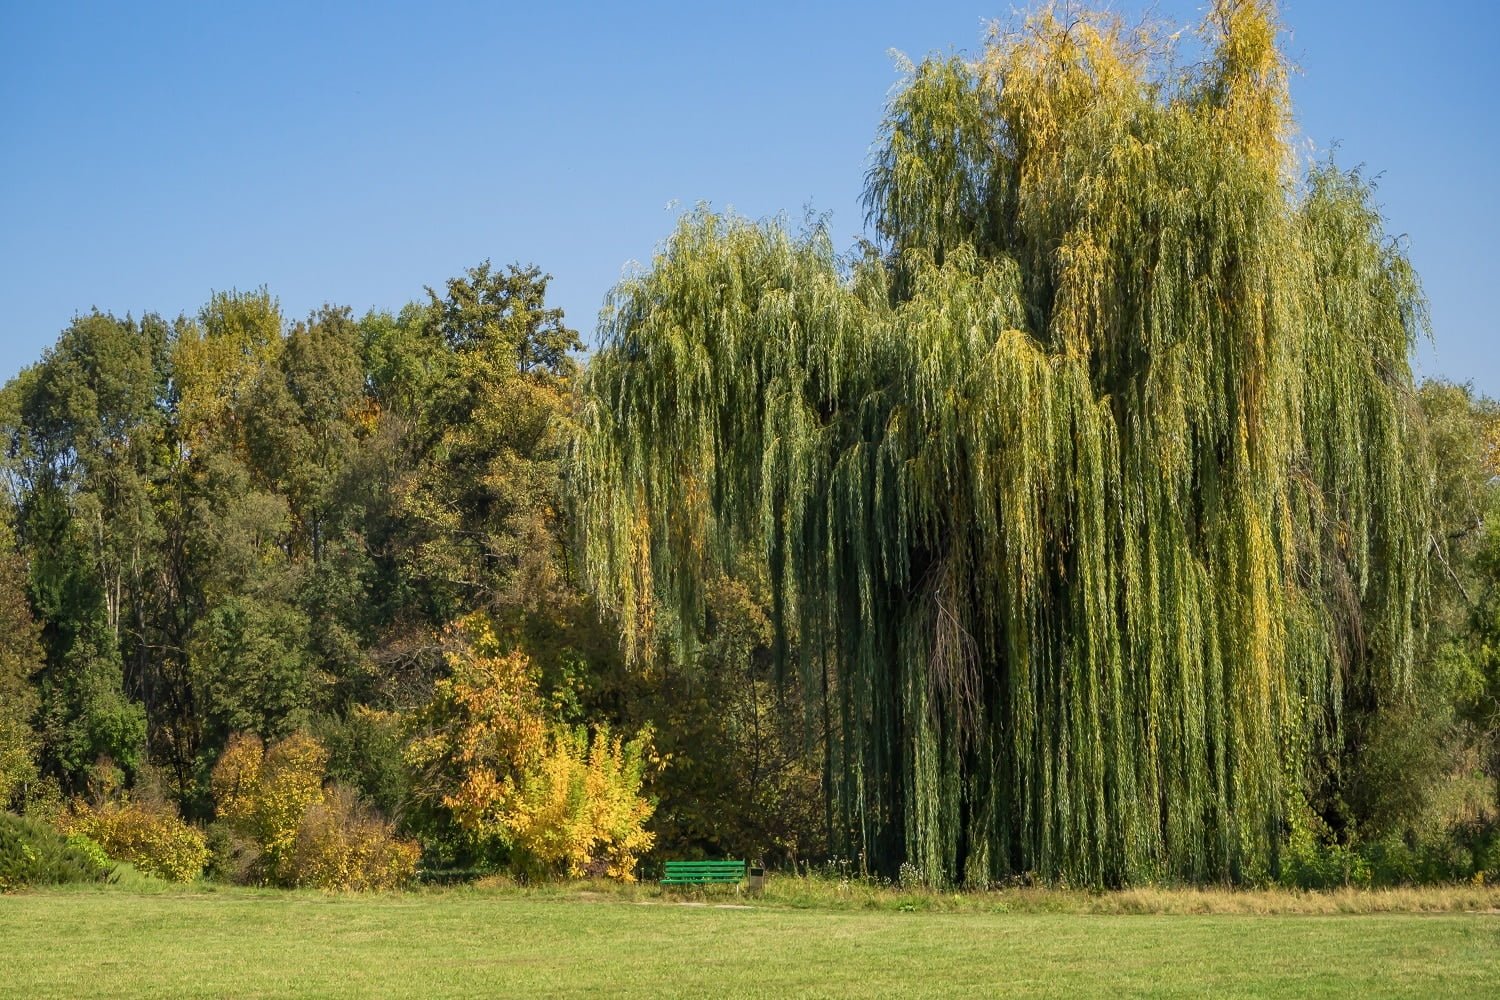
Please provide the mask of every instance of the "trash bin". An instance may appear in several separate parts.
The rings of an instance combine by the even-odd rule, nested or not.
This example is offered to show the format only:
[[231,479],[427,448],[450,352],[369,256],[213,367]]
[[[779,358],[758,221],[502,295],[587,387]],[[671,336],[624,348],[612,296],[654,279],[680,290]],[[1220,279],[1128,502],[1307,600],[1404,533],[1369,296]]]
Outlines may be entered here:
[[766,876],[764,867],[751,865],[748,869],[748,890],[750,894],[758,896],[763,894]]

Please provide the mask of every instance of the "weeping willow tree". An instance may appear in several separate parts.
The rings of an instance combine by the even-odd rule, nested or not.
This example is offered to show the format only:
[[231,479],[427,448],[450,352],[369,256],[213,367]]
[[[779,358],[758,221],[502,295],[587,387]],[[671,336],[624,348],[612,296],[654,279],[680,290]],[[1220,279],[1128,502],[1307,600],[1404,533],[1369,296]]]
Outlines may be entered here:
[[848,850],[876,871],[911,864],[932,881],[982,883],[1016,873],[1097,886],[1157,879],[1247,879],[1276,871],[1278,846],[1339,753],[1344,710],[1401,698],[1411,682],[1425,596],[1428,500],[1408,355],[1426,320],[1416,275],[1383,229],[1367,183],[1326,163],[1299,173],[1276,13],[1269,2],[1221,0],[1195,36],[1047,8],[991,39],[979,60],[930,60],[912,68],[889,104],[865,197],[878,244],[841,259],[826,236],[699,211],[685,218],[649,266],[616,288],[585,383],[573,463],[587,576],[639,649],[669,620],[688,633],[703,611],[703,582],[749,552],[766,563],[783,649],[793,649],[829,741],[829,796]]

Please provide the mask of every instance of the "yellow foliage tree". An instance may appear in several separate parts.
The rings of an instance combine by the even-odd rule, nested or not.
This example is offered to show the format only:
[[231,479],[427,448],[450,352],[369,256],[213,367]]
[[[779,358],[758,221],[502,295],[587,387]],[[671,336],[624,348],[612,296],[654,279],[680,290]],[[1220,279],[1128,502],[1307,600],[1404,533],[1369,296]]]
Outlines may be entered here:
[[276,358],[283,346],[283,323],[278,303],[263,289],[245,293],[215,293],[200,315],[198,323],[187,326],[179,335],[173,361],[175,376],[180,392],[178,410],[184,438],[195,445],[233,419],[233,408],[243,398],[262,371]]
[[407,745],[407,761],[418,775],[418,792],[448,811],[459,828],[474,835],[503,834],[506,815],[524,775],[538,763],[546,746],[547,727],[532,661],[518,650],[504,652],[488,617],[475,612],[450,626],[444,633],[445,659],[451,675],[436,684],[433,697],[414,721],[419,735]]
[[281,859],[295,843],[299,824],[309,807],[322,800],[324,771],[328,752],[312,737],[298,732],[266,749],[260,739],[252,734],[232,737],[211,776],[211,786],[220,817],[253,838],[264,852],[269,872],[274,879]]
[[653,837],[644,827],[654,807],[641,793],[647,763],[654,760],[649,730],[626,742],[602,726],[591,738],[587,728],[573,729],[548,721],[533,662],[520,650],[506,650],[487,617],[476,612],[453,624],[444,634],[449,677],[437,683],[433,698],[414,720],[415,735],[407,747],[407,760],[417,774],[419,794],[448,813],[457,829],[475,839],[496,838],[517,852],[516,860],[548,874],[601,875],[630,880],[639,854],[650,847]]

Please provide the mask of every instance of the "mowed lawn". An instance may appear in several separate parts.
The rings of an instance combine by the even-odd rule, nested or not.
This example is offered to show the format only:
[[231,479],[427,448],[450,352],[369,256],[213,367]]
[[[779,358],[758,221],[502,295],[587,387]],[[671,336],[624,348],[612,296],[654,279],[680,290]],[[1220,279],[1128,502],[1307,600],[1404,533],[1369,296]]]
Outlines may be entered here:
[[117,888],[108,892],[46,891],[0,897],[0,995],[21,997],[306,995],[311,996],[981,996],[1176,995],[1255,996],[1500,996],[1500,917],[1492,914],[1287,916],[1214,915],[1202,916],[902,912],[535,898],[458,891],[364,897],[246,891],[143,893]]

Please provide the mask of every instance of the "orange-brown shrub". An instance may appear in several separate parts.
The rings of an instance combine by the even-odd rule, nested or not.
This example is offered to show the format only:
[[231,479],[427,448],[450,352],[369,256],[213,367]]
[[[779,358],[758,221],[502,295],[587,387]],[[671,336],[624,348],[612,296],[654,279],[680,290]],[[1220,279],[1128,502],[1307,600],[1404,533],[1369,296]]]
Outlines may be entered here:
[[336,785],[326,792],[321,802],[310,805],[299,823],[290,853],[283,860],[281,875],[289,885],[330,889],[377,890],[403,887],[413,882],[420,853],[417,843],[396,838],[392,826],[361,803],[354,792]]

